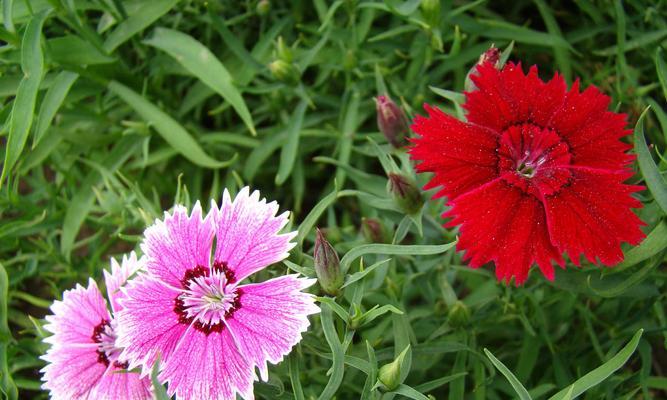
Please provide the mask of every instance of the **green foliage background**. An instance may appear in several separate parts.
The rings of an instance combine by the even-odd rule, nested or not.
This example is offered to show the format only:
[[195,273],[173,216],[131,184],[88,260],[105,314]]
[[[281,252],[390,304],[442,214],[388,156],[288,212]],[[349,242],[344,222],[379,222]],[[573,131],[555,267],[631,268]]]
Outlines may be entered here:
[[[322,315],[312,317],[312,327],[285,362],[271,368],[270,382],[255,384],[257,398],[278,399],[434,398],[443,399],[559,398],[657,398],[667,395],[667,370],[664,260],[667,236],[664,220],[667,196],[660,155],[667,147],[667,69],[663,50],[667,43],[667,5],[666,1],[442,1],[439,15],[423,16],[418,1],[266,1],[268,12],[254,1],[102,0],[3,0],[0,34],[0,115],[3,164],[0,213],[0,397],[47,398],[39,389],[44,318],[53,299],[90,276],[99,279],[110,258],[139,247],[142,230],[173,204],[220,198],[223,187],[235,192],[246,183],[293,212],[292,229],[299,229],[299,244],[290,259],[259,274],[258,280],[293,269],[313,277],[312,251],[316,226],[323,229],[349,269],[345,293],[336,299],[322,297]],[[518,288],[497,283],[491,268],[469,269],[450,245],[456,234],[441,227],[442,201],[429,201],[419,215],[404,216],[386,191],[386,169],[412,172],[405,152],[392,150],[377,130],[373,97],[387,90],[413,117],[425,101],[458,113],[466,73],[492,43],[502,49],[514,43],[510,59],[538,65],[543,79],[560,70],[570,83],[578,76],[584,86],[594,84],[613,97],[613,107],[635,123],[644,108],[653,107],[635,133],[637,150],[641,168],[633,181],[645,181],[650,190],[640,193],[648,239],[637,248],[626,248],[626,262],[608,271],[592,265],[560,271],[553,283],[534,272],[525,286]],[[375,388],[378,370],[409,346],[401,368],[402,385],[389,394]],[[279,36],[292,50],[292,84],[276,80],[266,65],[275,60]],[[360,230],[364,217],[382,222],[387,243],[372,246]],[[470,318],[451,317],[452,310],[466,308]],[[368,271],[359,275],[361,259]]]

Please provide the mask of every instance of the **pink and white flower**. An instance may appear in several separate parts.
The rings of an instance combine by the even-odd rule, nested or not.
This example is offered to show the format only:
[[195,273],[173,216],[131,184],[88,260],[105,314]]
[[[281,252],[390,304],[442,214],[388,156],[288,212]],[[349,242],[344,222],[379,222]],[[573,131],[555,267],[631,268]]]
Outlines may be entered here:
[[267,362],[279,363],[301,339],[301,334],[309,327],[308,315],[319,312],[312,295],[301,291],[315,282],[289,274],[258,283],[241,283],[252,274],[287,257],[296,232],[278,234],[288,221],[288,212],[276,216],[279,204],[259,199],[259,192],[250,193],[247,187],[242,189],[233,201],[225,189],[220,209],[213,201],[210,211],[204,216],[198,201],[189,215],[186,207],[178,206],[146,230],[142,247],[147,259],[146,273],[134,280],[124,288],[123,310],[119,315],[119,343],[125,348],[121,356],[128,359],[132,368],[141,367],[144,374],[148,374],[156,360],[160,358],[158,380],[167,383],[169,396],[176,394],[176,399],[235,399],[237,393],[246,399],[252,399],[256,367],[262,380],[268,380]]
[[87,289],[78,284],[74,289],[64,292],[62,301],[55,301],[51,307],[53,314],[46,317],[48,323],[43,327],[54,334],[43,340],[52,346],[42,358],[48,363],[43,369],[43,388],[50,391],[51,398],[69,400],[87,399],[112,400],[120,399],[139,400],[152,398],[152,389],[150,381],[137,373],[129,371],[127,362],[120,355],[121,351],[116,342],[116,322],[114,315],[123,307],[118,304],[123,295],[120,290],[130,276],[143,267],[143,259],[139,260],[132,252],[129,257],[124,256],[120,265],[115,259],[111,259],[111,273],[104,271],[106,287],[112,313],[108,310],[106,301],[94,281],[90,278]]

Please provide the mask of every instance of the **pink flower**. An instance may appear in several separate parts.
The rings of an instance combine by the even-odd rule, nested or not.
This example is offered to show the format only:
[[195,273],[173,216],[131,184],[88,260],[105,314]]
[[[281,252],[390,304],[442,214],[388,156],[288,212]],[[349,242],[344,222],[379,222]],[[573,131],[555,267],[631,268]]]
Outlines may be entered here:
[[160,357],[159,380],[168,384],[168,394],[181,399],[235,399],[238,392],[245,399],[253,399],[253,381],[257,379],[255,372],[257,366],[263,381],[268,379],[267,361],[278,364],[299,340],[309,325],[307,315],[319,312],[313,296],[300,291],[313,284],[315,280],[298,278],[294,275],[283,276],[260,283],[240,283],[250,275],[285,258],[294,244],[290,242],[296,233],[278,234],[288,221],[287,212],[277,216],[278,203],[259,200],[259,192],[243,188],[233,202],[225,189],[221,208],[213,202],[210,212],[203,218],[201,205],[197,202],[189,216],[186,207],[180,206],[146,230],[142,248],[147,258],[147,273],[137,278],[125,288],[124,308],[119,317],[119,341],[125,349],[121,356],[129,358],[131,367],[141,366],[144,374],[148,374],[156,359]]
[[[140,378],[139,374],[127,370],[127,363],[123,357],[119,357],[121,351],[116,342],[116,322],[95,282],[90,278],[87,289],[78,284],[74,289],[64,292],[62,301],[55,301],[51,308],[54,314],[46,317],[48,323],[43,327],[54,334],[43,340],[52,345],[42,358],[48,363],[43,369],[43,388],[49,390],[53,399],[75,400],[80,399],[119,399],[138,400],[152,398],[152,388],[149,380]],[[111,263],[111,273],[104,272],[107,292],[113,314],[121,309],[117,301],[123,296],[119,290],[130,276],[143,266],[143,259],[138,261],[135,254],[131,253],[129,258],[124,256],[120,265],[112,258]]]

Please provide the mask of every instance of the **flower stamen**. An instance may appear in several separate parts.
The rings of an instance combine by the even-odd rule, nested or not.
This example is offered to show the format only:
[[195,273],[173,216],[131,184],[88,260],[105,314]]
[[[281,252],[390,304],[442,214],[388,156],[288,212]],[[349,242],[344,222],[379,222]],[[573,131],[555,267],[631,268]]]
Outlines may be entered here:
[[225,319],[229,318],[240,306],[241,289],[236,288],[234,273],[223,263],[216,262],[211,269],[199,266],[187,271],[181,281],[183,288],[182,292],[176,297],[174,310],[178,317],[178,321],[183,324],[191,325],[196,329],[207,334],[223,331]]

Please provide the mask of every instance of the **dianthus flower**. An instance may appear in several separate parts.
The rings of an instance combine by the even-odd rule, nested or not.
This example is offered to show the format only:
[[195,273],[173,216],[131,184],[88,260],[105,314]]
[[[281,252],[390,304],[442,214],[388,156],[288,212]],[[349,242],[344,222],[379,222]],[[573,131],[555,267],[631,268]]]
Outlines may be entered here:
[[237,393],[246,399],[252,399],[256,366],[263,381],[268,379],[267,361],[278,364],[299,340],[309,325],[307,316],[319,311],[313,296],[301,291],[316,281],[287,275],[256,283],[240,283],[252,274],[287,257],[296,232],[278,234],[288,221],[287,212],[277,216],[278,203],[259,199],[259,192],[250,193],[247,187],[242,189],[233,201],[225,189],[220,209],[214,201],[208,214],[203,217],[201,205],[197,202],[189,216],[186,207],[179,206],[146,230],[142,247],[147,260],[146,272],[128,284],[119,319],[119,342],[124,348],[122,356],[130,360],[130,367],[140,366],[146,375],[159,356],[159,381],[167,383],[169,396],[176,394],[176,399],[235,399]]
[[411,150],[412,159],[421,161],[416,170],[435,173],[425,189],[440,187],[435,197],[446,197],[450,208],[443,216],[450,219],[446,226],[459,226],[458,249],[466,251],[464,257],[474,269],[493,260],[499,280],[514,278],[518,285],[526,280],[531,266],[535,263],[550,281],[554,278],[553,261],[564,268],[563,252],[567,253],[574,264],[579,265],[581,253],[589,262],[612,265],[622,261],[621,241],[636,245],[644,236],[639,227],[643,224],[630,208],[641,208],[641,203],[630,195],[644,188],[623,183],[634,174],[628,166],[635,158],[625,152],[632,147],[619,139],[631,133],[626,128],[626,115],[607,111],[611,99],[592,86],[580,93],[578,80],[569,91],[562,76],[557,74],[548,82],[541,81],[534,65],[526,76],[519,65],[510,63],[500,71],[490,63],[483,63],[471,77],[477,90],[466,93],[467,122],[461,121],[433,107],[424,105],[429,117],[417,117],[411,127],[418,135]]
[[123,357],[119,357],[121,350],[116,342],[116,322],[114,316],[122,307],[118,301],[123,296],[120,290],[130,276],[142,267],[142,260],[137,260],[136,255],[132,252],[129,258],[123,257],[120,265],[112,258],[111,263],[111,273],[104,272],[107,291],[112,313],[107,309],[107,305],[95,282],[90,278],[87,289],[78,284],[74,289],[64,292],[62,301],[55,301],[51,308],[53,315],[45,317],[48,323],[43,327],[54,334],[43,340],[52,346],[42,358],[48,363],[43,369],[43,388],[50,391],[51,399],[75,400],[84,399],[115,400],[119,399],[139,400],[152,398],[152,387],[150,381],[135,372],[128,371],[128,365]]

